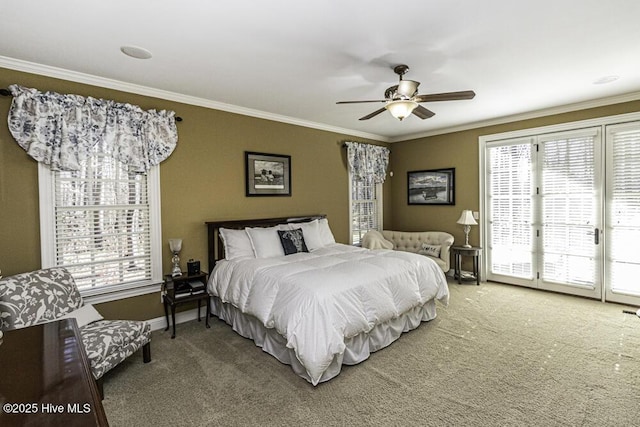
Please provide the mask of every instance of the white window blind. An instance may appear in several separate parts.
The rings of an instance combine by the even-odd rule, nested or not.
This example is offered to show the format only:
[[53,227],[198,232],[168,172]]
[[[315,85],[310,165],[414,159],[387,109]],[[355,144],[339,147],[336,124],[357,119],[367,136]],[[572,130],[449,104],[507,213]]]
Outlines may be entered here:
[[571,132],[553,136],[540,137],[541,171],[542,181],[540,191],[542,214],[542,256],[541,277],[544,281],[585,286],[594,286],[598,265],[593,261],[596,257],[596,246],[594,240],[594,228],[597,223],[597,189],[595,165],[595,139],[598,135],[597,130]]
[[504,275],[532,280],[533,274],[532,253],[533,249],[532,210],[532,145],[530,141],[513,141],[488,148],[488,168],[487,203],[489,208],[487,236],[490,248],[488,261],[490,273],[496,275]]
[[148,174],[129,173],[122,163],[99,152],[98,146],[92,156],[82,167],[80,171],[51,171],[44,165],[41,177],[47,184],[41,186],[43,250],[43,266],[64,266],[71,272],[82,295],[88,296],[117,291],[122,291],[158,283],[161,276],[159,237],[159,178],[156,165]]
[[620,292],[635,295],[640,295],[640,287],[637,283],[637,279],[640,275],[640,260],[635,249],[640,241],[640,122],[630,124],[607,127],[608,149],[608,161],[610,180],[607,187],[608,209],[608,266],[607,277],[609,285],[614,292]]
[[359,180],[353,178],[353,174],[350,173],[351,190],[350,194],[351,216],[351,228],[352,244],[357,245],[361,245],[362,239],[366,232],[372,229],[379,230],[381,227],[381,190],[382,184],[377,184],[370,178]]

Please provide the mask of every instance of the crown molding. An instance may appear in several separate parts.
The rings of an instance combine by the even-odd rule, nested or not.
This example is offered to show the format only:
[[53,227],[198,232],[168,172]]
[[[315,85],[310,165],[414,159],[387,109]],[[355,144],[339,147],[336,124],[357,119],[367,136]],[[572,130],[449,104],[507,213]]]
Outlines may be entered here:
[[520,121],[571,112],[610,105],[633,101],[640,100],[640,92],[632,92],[626,94],[586,101],[538,110],[481,121],[450,127],[432,130],[430,131],[397,137],[389,138],[389,143],[399,142],[439,135],[444,134],[457,132]]
[[287,116],[274,114],[258,110],[251,109],[201,98],[153,88],[121,81],[31,62],[0,56],[0,67],[85,84],[146,96],[197,106],[278,122],[325,131],[359,137],[384,142],[389,142],[390,138],[379,135],[352,130],[299,119]]
[[395,137],[389,137],[318,123],[214,101],[206,99],[153,88],[50,66],[30,62],[7,57],[0,56],[0,67],[40,75],[146,96],[243,115],[268,120],[325,131],[390,143],[399,142],[490,126],[531,119],[620,103],[639,100],[640,92],[636,92],[570,104],[518,114],[500,117],[456,126],[448,127],[407,135]]

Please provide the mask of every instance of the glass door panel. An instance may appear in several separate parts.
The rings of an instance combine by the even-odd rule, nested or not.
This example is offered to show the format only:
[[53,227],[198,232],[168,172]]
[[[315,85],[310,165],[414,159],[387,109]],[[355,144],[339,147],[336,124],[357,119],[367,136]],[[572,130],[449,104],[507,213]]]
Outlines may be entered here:
[[540,239],[538,243],[539,288],[597,298],[601,297],[601,247],[599,243],[601,194],[600,187],[600,138],[598,129],[542,136],[539,140],[539,166],[540,186],[538,190],[540,205]]
[[606,299],[612,301],[640,306],[640,259],[637,248],[640,241],[640,121],[626,124],[607,126],[607,226],[605,231],[606,257],[605,271],[606,275]]
[[533,253],[534,249],[533,209],[533,177],[532,138],[528,138],[488,148],[487,189],[488,210],[487,245],[486,253],[488,270],[486,279],[529,286],[534,286],[534,264]]

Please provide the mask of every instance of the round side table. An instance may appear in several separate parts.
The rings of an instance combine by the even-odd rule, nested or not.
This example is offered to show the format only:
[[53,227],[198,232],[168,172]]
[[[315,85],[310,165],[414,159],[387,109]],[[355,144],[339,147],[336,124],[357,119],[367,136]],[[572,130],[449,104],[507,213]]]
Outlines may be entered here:
[[458,278],[458,283],[461,284],[463,279],[461,271],[462,259],[463,256],[469,256],[473,258],[473,278],[478,286],[480,284],[479,275],[479,261],[482,247],[475,247],[453,246],[451,249],[454,255],[454,278]]

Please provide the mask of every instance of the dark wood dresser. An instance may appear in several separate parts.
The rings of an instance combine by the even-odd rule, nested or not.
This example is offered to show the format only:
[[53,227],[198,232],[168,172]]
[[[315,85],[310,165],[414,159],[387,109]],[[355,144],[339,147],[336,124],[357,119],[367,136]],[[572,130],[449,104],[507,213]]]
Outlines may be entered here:
[[5,332],[0,347],[0,426],[109,426],[95,381],[91,373],[78,330],[75,319],[67,319]]

